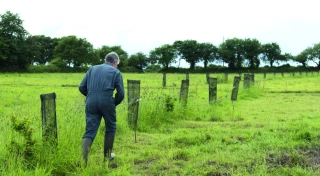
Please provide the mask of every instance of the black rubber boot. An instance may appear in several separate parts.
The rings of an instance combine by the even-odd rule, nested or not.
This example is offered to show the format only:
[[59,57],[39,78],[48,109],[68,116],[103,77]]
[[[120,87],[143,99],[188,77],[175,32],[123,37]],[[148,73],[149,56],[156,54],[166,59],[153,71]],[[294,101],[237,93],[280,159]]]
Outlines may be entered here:
[[113,145],[115,136],[116,135],[107,135],[106,133],[104,141],[104,161],[108,160],[107,159],[111,160],[115,158],[113,157],[116,155],[112,154]]
[[92,139],[90,138],[83,138],[82,141],[82,149],[83,157],[85,164],[86,167],[88,162],[88,157],[90,149],[92,143]]

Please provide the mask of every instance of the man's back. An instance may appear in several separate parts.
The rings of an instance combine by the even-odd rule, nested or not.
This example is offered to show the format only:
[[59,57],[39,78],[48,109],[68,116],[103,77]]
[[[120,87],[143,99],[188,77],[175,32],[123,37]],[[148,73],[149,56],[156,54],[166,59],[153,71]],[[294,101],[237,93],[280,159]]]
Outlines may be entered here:
[[87,88],[90,93],[90,91],[99,92],[112,92],[115,88],[115,83],[116,83],[120,80],[115,80],[118,79],[120,72],[115,68],[108,64],[104,63],[104,64],[93,66],[89,71],[87,83]]
[[115,105],[117,105],[121,103],[124,97],[124,87],[123,83],[122,76],[119,70],[113,67],[109,64],[108,63],[104,63],[96,66],[93,66],[86,74],[79,87],[80,92],[84,95],[86,96],[91,94],[92,93],[102,93],[111,96],[116,88],[117,92],[115,96]]

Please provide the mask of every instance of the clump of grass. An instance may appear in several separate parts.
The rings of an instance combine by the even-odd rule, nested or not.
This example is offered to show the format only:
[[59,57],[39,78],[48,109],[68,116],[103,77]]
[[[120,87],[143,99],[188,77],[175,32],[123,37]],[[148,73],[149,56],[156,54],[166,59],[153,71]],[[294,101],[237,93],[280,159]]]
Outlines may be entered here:
[[215,122],[222,122],[222,120],[223,122],[222,117],[216,116],[217,117],[212,117],[211,116],[210,121]]
[[239,100],[244,99],[255,99],[261,97],[265,95],[265,93],[264,89],[262,89],[258,86],[251,86],[250,88],[246,89],[239,89],[238,95],[239,99],[238,97]]
[[296,136],[295,138],[299,140],[304,140],[308,142],[311,142],[312,138],[312,136],[310,132],[308,131],[301,131],[303,132],[299,132]]
[[173,157],[173,160],[181,160],[188,161],[190,156],[190,153],[188,151],[184,150],[179,150],[178,152],[177,150]]
[[291,167],[300,166],[304,167],[308,165],[307,162],[307,157],[302,154],[301,151],[297,150],[290,150],[288,151],[283,151],[273,152],[269,153],[266,159],[266,162],[269,167],[274,168],[278,166],[287,167]]
[[165,108],[167,112],[171,112],[174,110],[174,106],[176,100],[178,100],[171,95],[164,95],[165,97],[164,104],[165,102]]

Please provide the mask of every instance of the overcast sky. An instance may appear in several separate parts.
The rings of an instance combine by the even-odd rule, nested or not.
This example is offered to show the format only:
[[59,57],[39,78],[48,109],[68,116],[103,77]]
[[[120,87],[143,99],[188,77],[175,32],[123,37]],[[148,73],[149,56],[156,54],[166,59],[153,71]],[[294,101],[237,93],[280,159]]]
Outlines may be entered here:
[[153,49],[164,44],[173,44],[174,41],[191,39],[200,42],[209,42],[217,46],[229,38],[255,38],[263,44],[274,42],[279,44],[283,53],[289,53],[296,55],[306,48],[320,42],[320,16],[319,7],[320,1],[316,0],[221,0],[124,0],[57,0],[53,1],[39,0],[0,0],[0,13],[3,14],[7,11],[19,14],[20,18],[24,21],[23,26],[31,35],[42,35],[59,38],[65,36],[74,35],[80,38],[85,38],[96,48],[106,45],[110,46],[119,45],[130,55],[139,52],[147,54]]

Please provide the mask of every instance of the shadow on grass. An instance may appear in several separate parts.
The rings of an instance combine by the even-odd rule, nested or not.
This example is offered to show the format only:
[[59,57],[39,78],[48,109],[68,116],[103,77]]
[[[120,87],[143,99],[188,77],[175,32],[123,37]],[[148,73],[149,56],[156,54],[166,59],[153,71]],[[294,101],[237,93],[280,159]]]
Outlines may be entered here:
[[266,159],[266,161],[268,168],[273,169],[271,168],[283,167],[287,167],[291,168],[297,166],[299,166],[303,168],[311,167],[314,171],[318,170],[320,166],[320,148],[318,147],[301,147],[295,150],[285,151],[281,151],[277,153],[269,153]]

